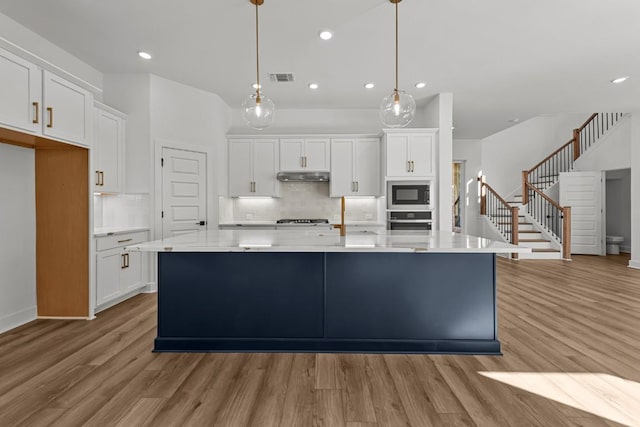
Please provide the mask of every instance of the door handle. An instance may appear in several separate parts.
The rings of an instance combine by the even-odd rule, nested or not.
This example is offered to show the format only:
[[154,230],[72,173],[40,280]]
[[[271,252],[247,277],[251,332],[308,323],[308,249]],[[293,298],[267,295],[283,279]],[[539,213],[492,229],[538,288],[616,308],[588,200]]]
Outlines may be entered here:
[[200,221],[195,223],[196,225],[205,226],[207,223],[207,221]]
[[33,102],[32,104],[34,108],[35,112],[34,113],[34,118],[31,122],[35,124],[39,123],[39,103],[37,102]]
[[53,108],[51,107],[47,107],[46,109],[49,114],[49,122],[47,123],[47,127],[49,128],[53,128]]

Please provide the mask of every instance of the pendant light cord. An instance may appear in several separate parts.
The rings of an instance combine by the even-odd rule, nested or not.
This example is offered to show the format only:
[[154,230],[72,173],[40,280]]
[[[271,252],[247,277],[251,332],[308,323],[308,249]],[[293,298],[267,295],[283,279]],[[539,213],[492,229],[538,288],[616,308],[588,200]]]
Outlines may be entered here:
[[399,24],[397,23],[399,22],[398,17],[398,5],[399,1],[398,0],[395,4],[395,23],[396,29],[395,34],[396,64],[396,68],[395,73],[396,71],[395,91],[397,94],[398,90],[398,72],[399,68],[398,61],[399,63],[398,44],[398,28]]
[[256,87],[257,101],[260,102],[260,84],[259,73],[260,75],[259,66],[259,22],[258,13],[259,3],[257,0],[255,3],[256,10],[255,17],[256,39]]

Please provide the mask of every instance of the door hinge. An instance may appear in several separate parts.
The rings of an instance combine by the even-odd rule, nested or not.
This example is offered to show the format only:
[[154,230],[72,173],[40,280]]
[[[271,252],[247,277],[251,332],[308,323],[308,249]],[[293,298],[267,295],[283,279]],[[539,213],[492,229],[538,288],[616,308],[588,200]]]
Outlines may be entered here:
[[164,211],[161,211],[161,217],[164,218]]
[[161,167],[165,166],[164,165],[164,158],[161,158]]

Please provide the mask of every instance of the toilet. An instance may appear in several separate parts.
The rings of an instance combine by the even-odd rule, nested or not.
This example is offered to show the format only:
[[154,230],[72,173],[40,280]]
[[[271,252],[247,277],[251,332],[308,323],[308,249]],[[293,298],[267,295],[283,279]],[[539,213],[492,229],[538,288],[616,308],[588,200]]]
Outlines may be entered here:
[[607,254],[616,254],[616,255],[620,253],[619,249],[619,245],[624,242],[624,237],[618,236],[606,236],[606,250]]

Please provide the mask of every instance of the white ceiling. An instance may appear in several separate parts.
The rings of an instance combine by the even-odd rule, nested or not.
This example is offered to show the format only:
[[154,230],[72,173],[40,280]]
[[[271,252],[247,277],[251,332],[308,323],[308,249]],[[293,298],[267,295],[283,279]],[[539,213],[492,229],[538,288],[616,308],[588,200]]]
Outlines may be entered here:
[[[415,96],[419,104],[438,92],[454,93],[454,138],[480,138],[510,126],[509,119],[561,112],[625,111],[640,110],[640,0],[405,0],[400,3],[400,86]],[[233,109],[239,106],[255,78],[254,7],[248,0],[0,0],[0,11],[103,72],[149,72],[219,94]],[[279,108],[376,108],[383,96],[393,89],[394,6],[387,0],[267,0],[260,8],[261,34],[261,65],[264,90]],[[274,84],[266,81],[266,72],[294,72],[295,83]],[[325,43],[318,38],[318,31],[328,27],[336,33],[334,39]],[[139,49],[153,53],[153,59],[147,63],[136,56]],[[608,82],[621,74],[632,78],[617,86]],[[313,93],[306,84],[317,81],[321,88]],[[427,88],[420,90],[412,86],[419,81],[427,81]],[[367,92],[362,85],[375,81],[376,88]]]

